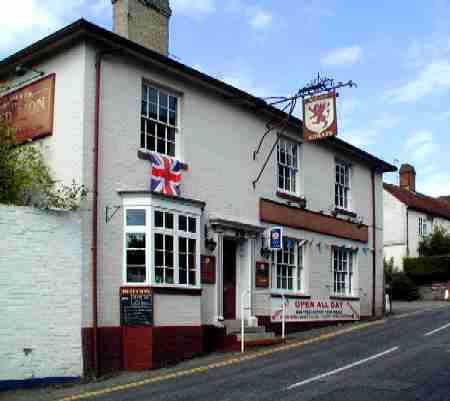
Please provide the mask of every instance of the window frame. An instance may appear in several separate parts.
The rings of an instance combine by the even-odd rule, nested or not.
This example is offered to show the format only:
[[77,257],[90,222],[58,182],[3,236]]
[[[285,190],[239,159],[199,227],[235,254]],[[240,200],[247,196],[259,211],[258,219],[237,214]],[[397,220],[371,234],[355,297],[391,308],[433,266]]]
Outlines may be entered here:
[[[287,237],[283,237],[283,241],[292,240],[294,241],[294,256],[295,266],[288,263],[287,264],[283,262],[280,264],[285,264],[288,266],[294,266],[294,273],[292,277],[293,289],[276,287],[278,272],[278,264],[276,260],[277,251],[273,251],[270,259],[271,261],[270,268],[271,266],[270,277],[270,290],[272,294],[306,295],[306,290],[305,267],[304,262],[305,258],[304,253],[304,247],[299,245],[299,240]],[[301,286],[298,285],[300,281]]]
[[[200,264],[201,244],[201,211],[186,205],[178,205],[166,200],[153,203],[149,205],[147,200],[144,204],[141,200],[137,202],[129,201],[125,201],[123,207],[123,249],[122,280],[123,286],[131,286],[135,287],[144,286],[172,288],[201,289],[201,268]],[[146,237],[146,281],[141,283],[128,282],[127,269],[126,241],[128,233],[144,233]],[[173,236],[173,258],[174,280],[173,284],[161,282],[156,282],[155,251],[155,234],[160,233]],[[182,237],[195,240],[195,270],[195,285],[189,284],[189,270],[186,284],[179,284],[179,262],[178,239]],[[126,219],[128,210],[145,210],[146,222],[146,226],[128,226]],[[161,211],[173,214],[173,229],[169,229],[160,227],[155,227],[155,211]],[[186,232],[178,230],[178,220],[180,215],[183,215],[195,219],[195,233],[189,232],[189,225]]]
[[[352,175],[353,169],[351,164],[347,162],[342,160],[336,159],[334,169],[334,185],[335,189],[334,194],[334,202],[335,208],[352,212]],[[344,168],[344,184],[342,184],[336,179],[338,174],[337,170],[338,166],[340,169]],[[341,198],[338,192],[338,187],[342,188],[343,192],[343,205],[339,205],[336,200]],[[348,184],[346,187],[345,182],[346,178],[345,176],[345,172],[348,172]],[[347,202],[347,207],[345,207],[345,202]]]
[[[428,233],[428,224],[425,217],[418,217],[419,231],[419,238],[424,239],[425,237],[426,239],[429,234]],[[425,231],[424,229],[425,227]]]
[[[358,272],[357,268],[358,264],[357,256],[357,252],[350,248],[337,246],[333,246],[331,253],[331,277],[330,292],[331,296],[345,298],[353,298],[359,296],[358,283]],[[343,251],[347,253],[347,267],[346,271],[335,271],[335,251]],[[345,287],[345,292],[337,292],[335,289],[335,274],[344,273],[344,281],[339,281],[344,283]]]
[[[143,78],[141,85],[139,115],[139,136],[138,134],[139,149],[144,152],[154,152],[166,156],[181,160],[182,147],[181,140],[181,129],[180,122],[182,94],[153,82]],[[147,146],[147,129],[143,134],[143,119],[145,119],[146,123],[151,122],[155,124],[155,133],[154,137],[155,145],[155,149],[151,150],[149,146]],[[158,128],[158,124],[163,124],[165,127],[165,153],[158,152],[157,134]],[[167,122],[160,120],[160,94],[162,91],[167,97]],[[157,112],[156,119],[150,116],[150,102],[150,92],[151,88],[157,92],[157,101],[156,106]],[[174,155],[169,155],[167,142],[173,142],[174,146]],[[174,141],[168,141],[168,129],[170,128],[174,130]],[[171,97],[176,99],[176,110],[170,109],[170,99]],[[170,124],[170,111],[175,111],[175,125]],[[142,113],[143,105],[145,101],[147,103],[146,110],[146,115]],[[147,97],[144,101],[144,87],[147,89]],[[144,144],[141,143],[144,136]]]
[[[276,169],[275,173],[276,181],[276,185],[277,191],[286,194],[295,196],[299,196],[300,192],[300,181],[299,177],[300,167],[300,144],[289,138],[284,137],[280,137],[280,138],[277,144],[276,153]],[[280,163],[280,144],[284,142],[285,148],[285,155],[286,153],[286,145],[290,145],[291,147],[295,146],[296,152],[296,166],[292,166],[286,163]],[[291,178],[292,176],[292,171],[295,171],[295,176],[293,181],[290,181],[290,185],[292,188],[292,182],[296,186],[294,191],[286,189],[285,187],[280,187],[280,173],[279,175],[280,168],[280,164],[283,168],[291,170]],[[286,180],[285,175],[283,181],[285,185]],[[291,159],[293,159],[293,152],[291,152]]]

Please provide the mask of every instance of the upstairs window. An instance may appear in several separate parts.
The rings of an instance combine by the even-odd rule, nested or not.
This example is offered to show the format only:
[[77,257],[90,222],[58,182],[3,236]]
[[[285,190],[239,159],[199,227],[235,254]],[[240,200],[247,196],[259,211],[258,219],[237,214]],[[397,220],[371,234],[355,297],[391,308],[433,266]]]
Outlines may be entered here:
[[427,237],[428,233],[428,226],[425,218],[419,217],[418,221],[419,227],[419,237],[423,238]]
[[177,137],[179,128],[178,125],[178,98],[165,91],[156,88],[143,82],[142,89],[141,120],[141,132],[140,147],[144,149],[173,157],[176,155]]
[[298,161],[298,145],[291,141],[284,139],[280,139],[277,146],[278,181],[278,190],[292,194],[297,194]]
[[350,177],[351,167],[347,163],[341,162],[336,162],[335,171],[335,207],[340,209],[351,210],[351,188]]

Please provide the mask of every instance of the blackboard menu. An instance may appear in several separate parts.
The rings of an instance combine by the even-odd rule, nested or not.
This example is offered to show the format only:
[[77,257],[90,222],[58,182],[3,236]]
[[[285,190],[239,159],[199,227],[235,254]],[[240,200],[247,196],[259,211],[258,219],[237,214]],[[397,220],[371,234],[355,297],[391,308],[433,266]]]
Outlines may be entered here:
[[125,287],[120,289],[120,298],[121,324],[124,326],[153,326],[153,294],[151,288],[139,288]]

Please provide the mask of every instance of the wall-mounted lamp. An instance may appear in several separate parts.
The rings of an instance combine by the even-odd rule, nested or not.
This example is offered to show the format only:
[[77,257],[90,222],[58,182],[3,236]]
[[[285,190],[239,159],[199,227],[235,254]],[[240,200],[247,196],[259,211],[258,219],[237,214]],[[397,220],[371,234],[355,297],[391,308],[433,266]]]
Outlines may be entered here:
[[211,253],[215,251],[217,244],[217,243],[214,239],[208,238],[208,228],[206,224],[205,226],[205,248]]
[[269,259],[272,253],[270,249],[266,248],[261,248],[260,252],[261,256],[265,259]]

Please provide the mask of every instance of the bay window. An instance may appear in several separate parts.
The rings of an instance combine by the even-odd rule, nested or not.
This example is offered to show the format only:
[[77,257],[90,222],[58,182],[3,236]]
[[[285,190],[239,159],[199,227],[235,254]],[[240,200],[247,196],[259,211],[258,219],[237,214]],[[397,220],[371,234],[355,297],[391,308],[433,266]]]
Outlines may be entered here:
[[196,287],[200,285],[199,273],[200,265],[200,217],[195,210],[191,214],[185,206],[184,210],[169,209],[155,205],[144,207],[125,207],[124,242],[124,283],[132,285],[151,285]]

